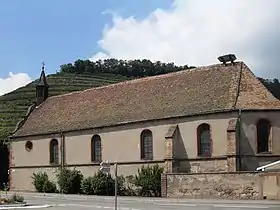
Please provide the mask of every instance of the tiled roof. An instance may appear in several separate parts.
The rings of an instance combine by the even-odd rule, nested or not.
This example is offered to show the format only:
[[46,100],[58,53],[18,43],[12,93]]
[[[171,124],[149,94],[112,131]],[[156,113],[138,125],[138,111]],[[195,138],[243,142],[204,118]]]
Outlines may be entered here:
[[218,64],[162,75],[138,79],[101,87],[89,89],[84,91],[57,96],[50,97],[42,104],[32,112],[22,127],[13,136],[20,136],[53,133],[63,131],[86,129],[121,124],[125,123],[173,117],[215,112],[219,111],[230,110],[236,105],[236,108],[249,109],[280,109],[280,102],[268,91],[243,62],[236,62],[235,65],[229,64],[226,66],[223,64]]

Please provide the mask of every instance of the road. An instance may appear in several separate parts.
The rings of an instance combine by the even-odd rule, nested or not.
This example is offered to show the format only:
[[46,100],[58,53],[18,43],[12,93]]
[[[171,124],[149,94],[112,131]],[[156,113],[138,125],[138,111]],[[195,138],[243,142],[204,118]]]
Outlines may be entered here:
[[[215,200],[197,200],[175,199],[147,198],[125,197],[120,197],[118,200],[118,210],[256,210],[260,209],[275,210],[280,210],[280,202],[262,201],[237,201]],[[78,210],[84,210],[88,209],[97,210],[114,210],[114,197],[83,196],[77,195],[68,195],[46,194],[47,195],[40,194],[26,193],[22,193],[28,203],[33,204],[41,204],[39,205],[48,204],[52,206],[44,209],[57,210],[65,210],[69,209]]]

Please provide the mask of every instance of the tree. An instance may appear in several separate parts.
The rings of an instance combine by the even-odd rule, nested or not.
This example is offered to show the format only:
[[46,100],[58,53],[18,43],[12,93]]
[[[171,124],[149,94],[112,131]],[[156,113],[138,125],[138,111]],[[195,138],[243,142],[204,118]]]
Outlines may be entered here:
[[94,62],[89,60],[83,60],[79,59],[74,62],[74,64],[69,63],[67,64],[61,65],[59,73],[73,73],[80,74],[87,73],[85,74],[101,73],[110,73],[118,75],[121,75],[129,77],[140,77],[151,76],[168,73],[178,71],[185,69],[194,68],[187,65],[181,66],[175,66],[174,63],[163,63],[159,61],[155,62],[151,62],[151,61],[147,59],[139,60],[140,59],[125,61],[127,60],[119,60],[111,58],[112,59],[99,60]]

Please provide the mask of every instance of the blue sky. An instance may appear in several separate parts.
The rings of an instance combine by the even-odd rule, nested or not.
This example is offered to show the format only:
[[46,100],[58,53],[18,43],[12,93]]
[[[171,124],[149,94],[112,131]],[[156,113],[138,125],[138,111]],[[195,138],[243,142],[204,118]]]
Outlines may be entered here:
[[164,8],[170,6],[171,0],[143,0],[139,1],[123,0],[85,0],[81,1],[73,0],[28,0],[24,1],[18,0],[0,0],[0,26],[1,30],[0,37],[0,78],[7,76],[9,72],[17,73],[22,72],[28,73],[30,77],[35,78],[39,75],[41,62],[45,61],[48,73],[52,73],[59,69],[60,65],[68,62],[72,62],[78,58],[87,59],[96,52],[100,50],[97,45],[97,41],[101,38],[103,29],[106,24],[110,24],[112,18],[110,14],[103,14],[104,11],[109,10],[117,12],[123,16],[134,16],[138,18],[142,18],[152,11],[159,7]]
[[164,62],[173,62],[178,65],[183,65],[187,64],[197,66],[213,64],[218,62],[217,57],[223,54],[234,53],[238,59],[244,61],[256,75],[266,78],[280,78],[278,63],[280,51],[280,0],[270,0],[268,5],[266,0],[237,0],[233,1],[217,0],[81,0],[0,0],[0,95],[7,93],[30,82],[39,77],[42,60],[46,63],[46,74],[54,73],[59,69],[60,65],[80,59],[92,59],[113,58],[130,60],[147,58],[153,61],[158,60]]

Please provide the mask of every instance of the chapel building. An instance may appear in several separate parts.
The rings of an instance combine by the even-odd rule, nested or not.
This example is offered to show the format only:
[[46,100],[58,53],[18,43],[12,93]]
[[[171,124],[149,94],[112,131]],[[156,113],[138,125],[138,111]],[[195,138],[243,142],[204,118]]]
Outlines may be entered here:
[[31,179],[33,172],[46,171],[51,179],[55,179],[55,171],[63,167],[75,168],[79,170],[86,176],[91,176],[100,169],[101,161],[118,162],[119,166],[119,174],[128,175],[135,174],[142,165],[158,163],[165,168],[165,172],[214,172],[255,171],[257,167],[280,159],[280,101],[274,97],[252,72],[244,62],[240,61],[230,63],[222,63],[161,75],[137,79],[57,96],[48,97],[48,82],[43,68],[36,90],[37,101],[29,109],[27,114],[17,127],[11,136],[10,169],[10,178],[11,190],[31,191],[35,190]]

